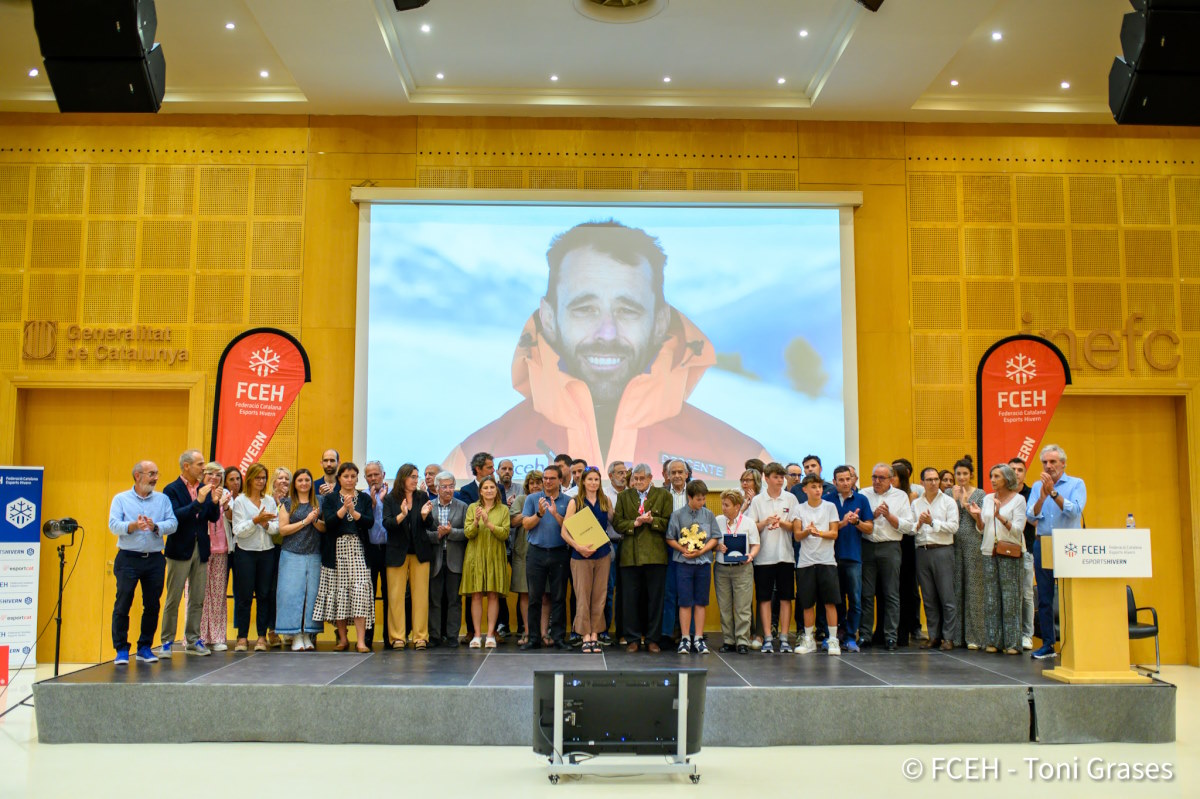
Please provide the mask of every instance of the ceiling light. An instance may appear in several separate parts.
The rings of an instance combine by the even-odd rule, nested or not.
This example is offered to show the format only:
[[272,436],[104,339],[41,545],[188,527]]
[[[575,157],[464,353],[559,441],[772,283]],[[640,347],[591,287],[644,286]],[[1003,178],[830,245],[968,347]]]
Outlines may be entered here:
[[781,77],[777,79],[777,83],[781,85],[785,84],[786,83],[786,79],[782,77]]
[[38,68],[33,68],[29,70],[28,75],[31,78],[35,78],[40,74]]
[[231,22],[227,22],[224,27],[228,30],[234,30],[236,26],[235,27],[235,23]]
[[1070,87],[1070,83],[1066,81],[1062,81],[1060,85],[1062,89],[1069,89]]
[[950,84],[953,88],[959,85],[959,81],[957,80],[952,80],[951,79]]
[[428,24],[423,24],[420,28],[421,32],[426,33],[431,33],[431,26]]
[[269,77],[269,73],[267,70],[263,70],[259,73],[261,78],[267,78]]
[[803,38],[807,37],[809,35],[807,30],[802,28],[799,32],[799,37]]
[[435,77],[439,80],[445,79],[444,78],[444,74],[440,72],[438,74],[437,72]]
[[992,41],[1000,41],[1002,38],[1002,33],[998,31],[994,31],[991,35]]
[[671,77],[670,76],[666,76],[663,78],[663,82],[668,83],[672,82],[671,81]]
[[551,75],[550,78],[551,81],[558,81],[558,79],[559,79],[557,75]]

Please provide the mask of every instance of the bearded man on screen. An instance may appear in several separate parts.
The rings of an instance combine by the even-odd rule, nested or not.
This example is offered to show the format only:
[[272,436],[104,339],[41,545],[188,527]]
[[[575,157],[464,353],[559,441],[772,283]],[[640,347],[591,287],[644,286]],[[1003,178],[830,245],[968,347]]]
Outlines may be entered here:
[[663,297],[663,273],[667,258],[656,237],[610,220],[580,224],[554,238],[547,253],[549,276],[546,294],[523,328],[513,360],[513,386],[526,400],[472,435],[451,453],[446,464],[457,475],[466,471],[466,453],[485,450],[520,463],[552,458],[554,453],[566,451],[593,464],[617,460],[658,463],[676,458],[688,461],[697,477],[733,479],[748,454],[771,460],[760,443],[686,402],[705,371],[717,362],[711,342]]

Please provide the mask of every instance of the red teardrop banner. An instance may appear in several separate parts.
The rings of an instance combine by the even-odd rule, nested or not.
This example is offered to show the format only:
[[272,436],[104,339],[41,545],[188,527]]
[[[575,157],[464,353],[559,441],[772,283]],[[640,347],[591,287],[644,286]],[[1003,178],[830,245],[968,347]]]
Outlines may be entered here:
[[256,328],[240,334],[229,343],[221,357],[218,368],[212,434],[212,459],[226,466],[236,465],[243,474],[250,465],[258,461],[281,421],[305,384],[311,380],[309,360],[300,342],[286,332],[272,328]]
[[[982,357],[977,370],[977,415],[979,474],[985,476],[992,466],[1020,456],[1028,466],[1037,455],[1038,448],[1066,386],[1071,383],[1070,366],[1060,350],[1048,340],[1028,335],[1015,335],[996,342]],[[986,481],[980,476],[980,485],[988,489]]]

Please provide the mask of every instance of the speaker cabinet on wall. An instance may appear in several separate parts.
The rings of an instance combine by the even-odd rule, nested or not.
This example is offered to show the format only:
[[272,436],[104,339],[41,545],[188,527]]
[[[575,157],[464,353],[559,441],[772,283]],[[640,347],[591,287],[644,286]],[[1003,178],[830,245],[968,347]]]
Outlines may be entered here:
[[413,10],[425,6],[430,0],[393,0],[397,11]]
[[33,0],[34,21],[47,73],[61,112],[157,112],[161,106],[165,90],[165,61],[161,47],[154,43],[157,24],[154,0]]
[[1109,105],[1116,121],[1121,124],[1196,125],[1200,119],[1200,112],[1194,99],[1200,87],[1200,0],[1130,0],[1136,11],[1124,15],[1120,35],[1123,57],[1115,59],[1109,74]]

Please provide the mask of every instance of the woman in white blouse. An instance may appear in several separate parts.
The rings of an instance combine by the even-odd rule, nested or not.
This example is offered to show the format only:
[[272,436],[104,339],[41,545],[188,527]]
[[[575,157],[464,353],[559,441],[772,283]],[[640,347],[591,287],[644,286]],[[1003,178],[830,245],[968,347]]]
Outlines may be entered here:
[[1024,535],[1026,504],[1019,492],[1019,483],[1013,470],[1006,464],[998,464],[990,470],[989,476],[993,493],[986,496],[981,507],[971,503],[968,508],[977,528],[982,534],[981,551],[984,557],[984,606],[987,652],[994,653],[1001,649],[1008,655],[1018,655],[1021,650],[1021,583],[1023,571]]
[[236,540],[234,579],[235,621],[238,636],[234,651],[243,652],[247,650],[251,605],[257,599],[256,625],[258,637],[253,650],[264,651],[268,650],[267,632],[273,621],[266,613],[273,613],[274,598],[272,594],[276,561],[272,536],[278,534],[277,506],[275,500],[266,491],[268,477],[266,467],[256,462],[247,469],[244,490],[232,503],[233,532]]

